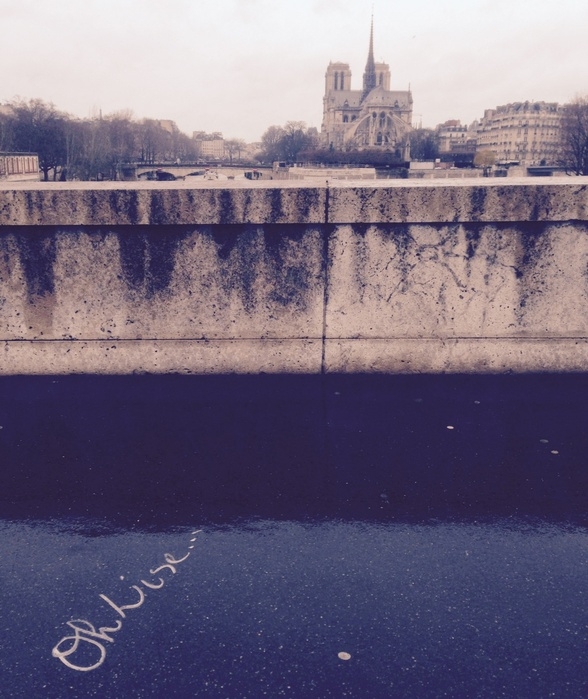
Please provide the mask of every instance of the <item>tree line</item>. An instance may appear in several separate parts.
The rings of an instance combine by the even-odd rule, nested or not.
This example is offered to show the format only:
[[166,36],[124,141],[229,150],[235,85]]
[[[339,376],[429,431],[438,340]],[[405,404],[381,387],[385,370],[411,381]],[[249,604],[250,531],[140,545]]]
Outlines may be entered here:
[[[291,121],[282,126],[270,126],[262,135],[260,152],[258,158],[264,162],[284,161],[291,163],[304,161],[331,164],[400,165],[403,161],[400,152],[377,149],[356,149],[352,148],[338,149],[322,146],[318,130],[299,121]],[[438,156],[438,148],[436,144],[434,131],[430,129],[414,129],[410,136],[412,159],[432,159]]]
[[[57,109],[54,105],[38,99],[27,100],[17,99],[0,106],[0,152],[30,152],[38,154],[43,179],[118,179],[123,164],[130,163],[193,162],[199,157],[198,142],[180,131],[174,122],[149,119],[134,120],[131,112],[126,111],[80,119]],[[383,165],[401,165],[399,154],[381,151],[336,150],[322,146],[317,129],[299,121],[289,121],[283,126],[270,126],[263,134],[257,159],[265,163],[283,161],[291,163],[303,161],[311,162]],[[588,175],[588,95],[577,98],[563,107],[560,130],[560,152],[558,164],[574,175]],[[410,135],[411,159],[428,160],[438,157],[438,144],[433,129],[413,129]],[[225,140],[225,149],[231,162],[240,158],[245,145],[241,139]]]
[[137,162],[151,164],[159,162],[194,161],[197,156],[195,141],[179,130],[175,123],[149,119],[135,120],[130,112],[118,112],[104,116],[100,115],[85,119],[79,119],[57,109],[54,105],[38,99],[27,100],[14,100],[3,105],[0,114],[0,152],[29,152],[38,154],[40,167],[44,180],[54,179],[117,179],[120,175],[120,168],[124,163]]
[[270,126],[262,135],[260,152],[257,157],[262,162],[269,163],[280,161],[290,163],[303,162],[310,162],[328,164],[347,164],[378,165],[401,164],[401,157],[396,153],[384,151],[380,149],[359,150],[355,149],[335,149],[331,147],[324,147],[316,127],[308,127],[303,121],[289,121],[283,126]]

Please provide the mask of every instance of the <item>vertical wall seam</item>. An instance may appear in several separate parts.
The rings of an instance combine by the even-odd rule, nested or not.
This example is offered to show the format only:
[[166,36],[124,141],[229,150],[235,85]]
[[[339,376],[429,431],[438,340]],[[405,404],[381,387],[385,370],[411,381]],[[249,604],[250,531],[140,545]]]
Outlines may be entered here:
[[322,253],[324,269],[323,276],[323,307],[322,330],[321,365],[321,374],[325,374],[326,370],[325,364],[326,350],[327,314],[327,310],[329,290],[329,282],[330,250],[329,251],[330,226],[329,220],[330,190],[328,180],[326,182],[325,203],[323,233],[323,249]]

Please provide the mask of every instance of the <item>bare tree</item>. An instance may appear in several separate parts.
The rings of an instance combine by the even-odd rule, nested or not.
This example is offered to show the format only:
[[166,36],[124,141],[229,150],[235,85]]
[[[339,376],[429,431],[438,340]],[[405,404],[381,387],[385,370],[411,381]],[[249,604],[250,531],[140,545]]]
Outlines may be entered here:
[[0,114],[0,151],[7,151],[14,150],[14,132],[15,128],[14,123],[14,114],[11,107],[3,104]]
[[54,105],[35,99],[27,102],[22,100],[11,103],[14,130],[13,139],[13,148],[20,151],[37,153],[39,157],[39,166],[43,173],[45,182],[49,179],[49,174],[51,170],[55,180],[58,168],[66,164],[67,156],[65,126],[69,116],[58,112]]
[[233,161],[233,156],[237,153],[238,147],[238,143],[237,145],[236,139],[227,139],[224,144],[225,150],[228,154],[231,165]]
[[233,161],[233,157],[236,153],[237,157],[237,161],[241,159],[241,151],[245,148],[246,144],[244,140],[236,138],[225,140],[225,148],[228,153],[231,164]]
[[423,128],[417,128],[412,131],[410,135],[410,155],[412,160],[420,161],[435,160],[439,155],[439,148],[435,132],[431,129]]
[[496,155],[494,151],[485,149],[487,150],[481,150],[476,152],[474,158],[474,165],[483,169],[484,176],[489,176],[496,161]]
[[267,162],[274,162],[280,160],[282,157],[281,142],[285,134],[284,130],[281,126],[272,125],[264,132],[261,138],[262,153],[261,154],[262,159]]
[[297,121],[288,121],[284,127],[285,135],[282,143],[283,155],[283,159],[291,162],[295,162],[302,151],[307,150],[317,145],[314,136],[314,128],[312,132],[306,126],[305,122]]
[[83,165],[83,172],[82,179],[100,179],[108,174],[110,170],[110,141],[108,131],[108,123],[101,118],[86,122],[84,130]]
[[560,164],[565,167],[568,174],[583,175],[588,175],[588,96],[583,96],[575,99],[564,107],[561,126],[560,147]]
[[141,125],[140,133],[141,155],[140,160],[145,163],[154,164],[159,160],[163,160],[166,151],[169,134],[161,129],[157,121],[152,119],[144,119]]
[[279,161],[296,162],[300,154],[314,148],[318,145],[318,133],[316,128],[307,128],[305,122],[297,121],[289,121],[283,126],[270,126],[262,136],[262,159],[268,162]]

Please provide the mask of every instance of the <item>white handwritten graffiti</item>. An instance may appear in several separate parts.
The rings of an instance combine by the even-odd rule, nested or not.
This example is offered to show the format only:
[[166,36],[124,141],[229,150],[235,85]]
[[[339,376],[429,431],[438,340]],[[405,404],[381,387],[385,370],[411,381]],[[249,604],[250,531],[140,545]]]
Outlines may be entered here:
[[[84,672],[95,670],[103,664],[106,658],[106,647],[104,643],[114,643],[113,634],[119,632],[123,625],[121,619],[126,619],[126,612],[141,607],[145,600],[146,594],[141,586],[149,590],[159,590],[164,586],[165,580],[160,575],[156,582],[140,579],[141,585],[132,585],[131,589],[135,591],[136,597],[131,603],[123,604],[118,604],[109,597],[103,594],[99,594],[100,598],[116,612],[120,618],[116,619],[113,626],[102,626],[97,629],[93,624],[84,619],[73,619],[65,623],[73,630],[72,634],[63,637],[52,649],[52,656],[58,659],[65,665],[71,669]],[[165,570],[169,570],[174,576],[177,571],[177,566],[185,561],[190,555],[190,550],[183,557],[177,558],[168,552],[163,555],[165,563],[148,571],[153,577]],[[195,537],[201,530],[193,531],[189,549],[194,549]]]

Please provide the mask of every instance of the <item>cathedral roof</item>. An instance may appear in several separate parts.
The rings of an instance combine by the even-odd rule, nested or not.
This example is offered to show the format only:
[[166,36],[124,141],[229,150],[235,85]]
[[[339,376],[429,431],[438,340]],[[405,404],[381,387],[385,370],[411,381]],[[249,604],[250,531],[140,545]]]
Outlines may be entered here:
[[370,91],[363,101],[362,103],[362,107],[390,107],[407,106],[411,101],[410,92],[406,91],[393,91],[385,90],[382,85],[378,85]]
[[337,90],[339,91],[334,91],[329,94],[329,103],[338,108],[342,108],[346,106],[353,108],[360,108],[362,93],[360,90]]

